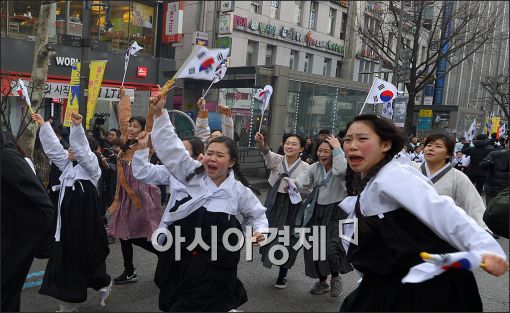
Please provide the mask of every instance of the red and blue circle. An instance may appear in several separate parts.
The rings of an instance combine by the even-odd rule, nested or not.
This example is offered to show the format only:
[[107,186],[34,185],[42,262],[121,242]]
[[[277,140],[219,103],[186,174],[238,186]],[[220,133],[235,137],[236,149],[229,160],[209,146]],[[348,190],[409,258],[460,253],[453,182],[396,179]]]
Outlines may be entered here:
[[380,98],[382,102],[387,102],[391,101],[394,96],[394,93],[392,91],[388,90],[385,90],[380,93]]
[[210,68],[214,63],[214,58],[211,57],[203,61],[199,68],[199,72],[204,71]]

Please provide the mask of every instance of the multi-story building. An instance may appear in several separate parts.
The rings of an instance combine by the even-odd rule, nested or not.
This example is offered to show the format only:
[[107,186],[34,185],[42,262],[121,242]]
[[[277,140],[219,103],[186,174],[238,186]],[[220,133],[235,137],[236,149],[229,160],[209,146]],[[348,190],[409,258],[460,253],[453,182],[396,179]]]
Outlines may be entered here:
[[[348,9],[352,2],[340,1],[187,1],[182,5],[183,11],[182,36],[173,44],[171,53],[179,67],[191,52],[193,45],[202,44],[210,47],[231,47],[227,76],[214,86],[206,98],[209,111],[214,113],[217,104],[223,102],[233,109],[236,133],[249,135],[246,144],[250,144],[253,133],[260,128],[260,104],[251,98],[254,90],[270,83],[274,90],[269,111],[264,117],[262,128],[268,132],[270,145],[278,148],[283,132],[297,132],[309,137],[317,133],[322,128],[327,128],[337,132],[353,116],[364,100],[369,85],[341,78],[342,69],[348,35]],[[193,114],[195,103],[209,83],[186,79],[183,90],[175,90],[174,107]],[[214,127],[220,126],[210,116],[210,120]]]
[[[147,111],[150,92],[157,90],[157,85],[165,83],[167,79],[162,71],[174,69],[174,63],[162,53],[164,40],[161,36],[161,30],[169,23],[163,12],[167,5],[157,1],[88,1],[90,5],[90,28],[88,32],[92,41],[92,47],[89,54],[90,60],[108,60],[95,112],[110,114],[110,118],[105,119],[103,128],[118,128],[116,105],[119,87],[121,86],[124,72],[124,57],[126,49],[135,41],[144,48],[135,56],[131,56],[124,84],[133,101],[134,114],[144,115]],[[67,103],[72,63],[81,59],[81,38],[84,31],[84,1],[54,1],[51,5],[51,13],[49,17],[40,17],[41,1],[19,1],[0,1],[1,21],[1,59],[2,97],[13,104],[17,104],[19,97],[6,93],[13,80],[21,78],[30,84],[34,54],[34,49],[37,32],[37,22],[39,18],[49,18],[49,26],[48,33],[50,45],[56,50],[57,56],[50,59],[48,77],[45,87],[45,108],[42,113],[46,119],[52,114],[56,120],[62,119]],[[11,121],[13,132],[17,132],[22,111],[26,106],[11,105]],[[109,5],[108,11],[101,4]]]

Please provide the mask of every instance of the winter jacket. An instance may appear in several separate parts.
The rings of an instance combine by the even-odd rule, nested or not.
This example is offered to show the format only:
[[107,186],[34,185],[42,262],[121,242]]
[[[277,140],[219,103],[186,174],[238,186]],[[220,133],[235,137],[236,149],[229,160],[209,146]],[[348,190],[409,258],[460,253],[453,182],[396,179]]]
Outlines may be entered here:
[[480,167],[480,163],[488,154],[494,150],[489,144],[486,140],[473,140],[474,147],[465,148],[461,152],[466,155],[470,157],[470,163],[467,170],[466,174],[471,177],[472,176],[479,176],[486,177],[486,171]]
[[486,171],[487,179],[486,183],[485,188],[486,193],[490,195],[496,195],[502,190],[509,185],[510,173],[510,150],[501,150],[490,152],[480,163],[480,168]]
[[510,187],[507,187],[502,191],[494,198],[493,198],[484,214],[483,218],[489,228],[496,234],[504,237],[509,239],[509,217],[510,191]]

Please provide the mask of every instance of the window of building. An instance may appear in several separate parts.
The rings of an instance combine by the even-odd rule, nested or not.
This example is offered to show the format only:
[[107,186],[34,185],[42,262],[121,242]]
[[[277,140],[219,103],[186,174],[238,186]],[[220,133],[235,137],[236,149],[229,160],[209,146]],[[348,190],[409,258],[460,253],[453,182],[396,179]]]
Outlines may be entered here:
[[329,35],[334,36],[334,32],[336,21],[337,10],[332,8],[330,8],[329,13],[328,24],[327,28],[327,32]]
[[345,40],[346,36],[347,26],[347,20],[348,16],[347,13],[342,12],[342,18],[341,25],[340,34],[339,38],[343,40]]
[[275,19],[279,19],[280,1],[271,1],[271,10],[270,14],[271,18]]
[[247,66],[251,66],[256,65],[256,57],[255,53],[256,49],[256,42],[248,40],[247,51],[246,64]]
[[259,14],[261,14],[261,8],[262,4],[261,1],[257,0],[252,0],[251,3],[251,8],[252,12]]
[[318,2],[316,1],[311,1],[310,7],[310,11],[309,28],[315,30],[316,30],[316,26],[317,22],[316,20],[318,12]]
[[323,76],[330,76],[331,72],[331,64],[332,60],[329,58],[324,58],[323,69]]
[[305,59],[305,65],[304,72],[307,72],[312,73],[313,63],[313,55],[309,54],[306,54]]
[[[7,28],[8,22],[7,24],[8,19],[7,18],[4,18],[0,19],[0,27],[2,37],[7,35]],[[8,15],[7,5],[7,1],[0,1],[0,16],[5,17],[9,16]]]
[[37,22],[41,4],[41,1],[7,1],[8,18],[7,21],[7,31],[10,37],[27,38],[34,40],[36,39],[37,31]]
[[299,26],[301,25],[302,13],[303,1],[295,1],[294,10],[294,23]]
[[270,66],[268,65],[273,65],[274,61],[274,56],[276,48],[276,47],[271,45],[267,45],[266,49],[265,64],[265,65]]
[[335,77],[337,78],[341,78],[342,62],[343,61],[338,60],[336,64],[336,68]]

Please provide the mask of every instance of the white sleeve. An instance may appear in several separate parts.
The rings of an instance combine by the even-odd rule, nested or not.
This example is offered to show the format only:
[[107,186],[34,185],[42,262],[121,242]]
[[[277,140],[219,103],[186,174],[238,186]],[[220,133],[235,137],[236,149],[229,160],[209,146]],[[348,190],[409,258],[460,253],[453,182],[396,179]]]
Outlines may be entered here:
[[49,122],[45,122],[40,128],[39,136],[44,151],[50,161],[52,162],[63,172],[68,162],[72,162],[68,158],[68,153],[63,147],[60,143],[58,139]]
[[79,125],[75,125],[71,125],[69,140],[70,142],[70,146],[78,164],[88,173],[93,181],[97,182],[101,175],[101,170],[97,156],[91,150],[84,130],[81,124]]
[[345,175],[347,167],[347,163],[344,152],[341,148],[337,148],[332,151],[332,174],[335,175]]
[[157,185],[170,185],[170,174],[168,170],[165,165],[154,165],[149,162],[149,148],[145,148],[136,151],[133,156],[132,165],[133,176],[138,180],[146,184]]
[[[374,186],[376,190],[380,191],[379,195],[386,201],[391,201],[408,210],[440,237],[461,251],[467,251],[479,254],[480,256],[485,253],[492,253],[500,256],[506,258],[505,253],[495,239],[487,232],[482,228],[460,208],[456,206],[452,198],[439,195],[433,186],[429,185],[426,181],[415,175],[410,171],[391,171],[386,174],[396,179],[391,179],[391,186],[387,186],[389,181],[382,181],[386,186]],[[410,192],[402,193],[403,190],[416,191],[420,192]],[[378,184],[377,177],[373,184]]]
[[243,217],[243,221],[242,224],[243,228],[248,225],[253,227],[253,232],[267,232],[268,228],[268,221],[265,214],[266,209],[259,200],[253,193],[250,189],[244,186],[239,183],[236,183],[238,191],[239,199],[239,206],[238,210]]
[[151,135],[153,145],[161,162],[165,165],[170,173],[179,181],[184,185],[188,184],[185,178],[196,169],[197,165],[195,162],[187,152],[181,140],[179,139],[169,118],[168,112],[165,110],[161,116],[155,117],[153,129]]
[[309,166],[300,173],[298,175],[295,180],[295,183],[301,194],[302,193],[313,189],[315,180],[314,178],[314,174],[318,163],[315,163]]
[[203,118],[199,117],[196,118],[194,133],[195,136],[200,138],[204,144],[207,144],[208,139],[210,135],[210,130],[208,122],[208,117]]
[[277,167],[282,161],[284,157],[284,156],[277,154],[269,150],[268,151],[268,152],[264,154],[263,155],[266,165],[267,169],[274,170],[277,168]]
[[222,130],[223,135],[232,139],[234,139],[234,126],[232,117],[230,117],[224,114],[220,114]]

